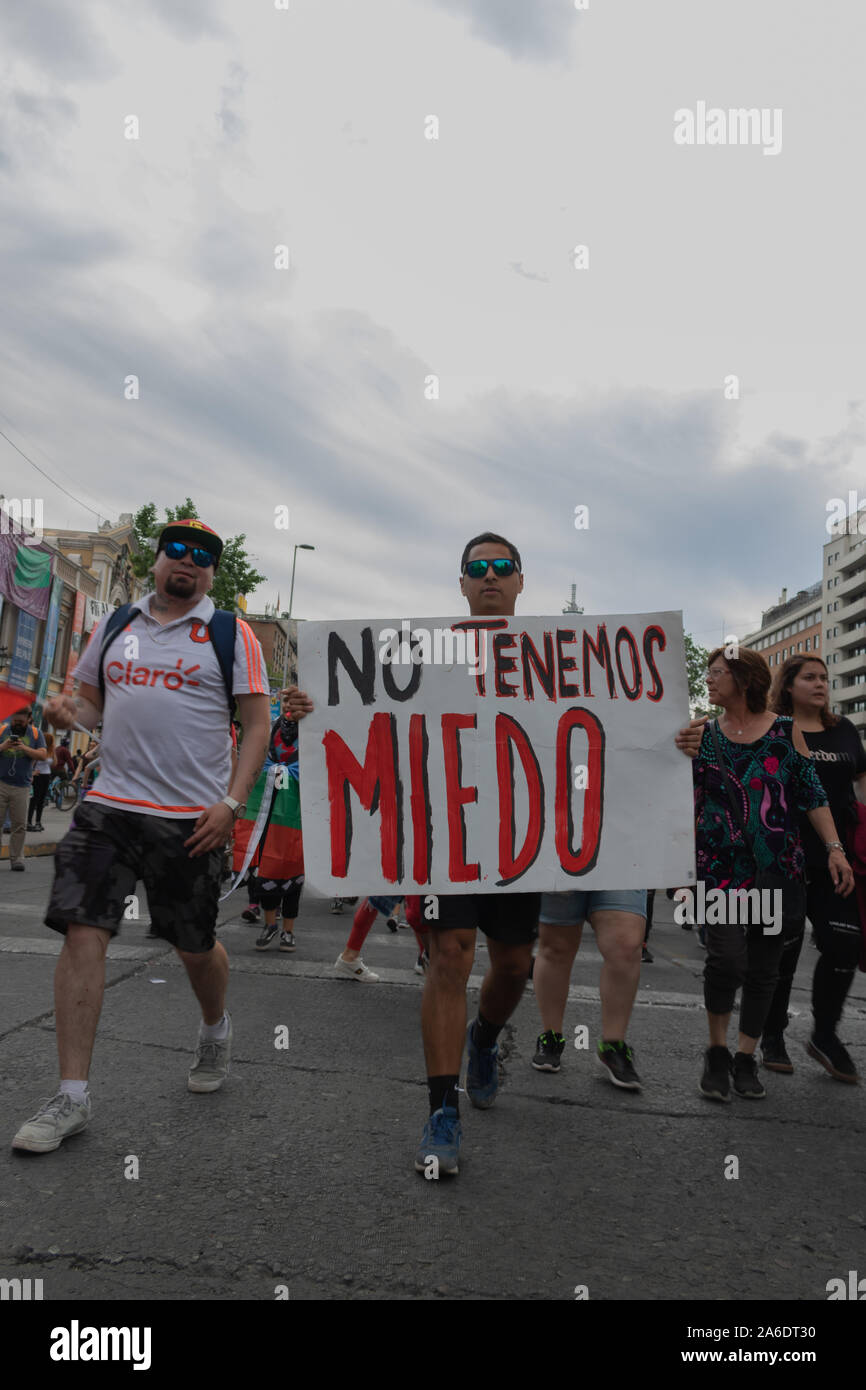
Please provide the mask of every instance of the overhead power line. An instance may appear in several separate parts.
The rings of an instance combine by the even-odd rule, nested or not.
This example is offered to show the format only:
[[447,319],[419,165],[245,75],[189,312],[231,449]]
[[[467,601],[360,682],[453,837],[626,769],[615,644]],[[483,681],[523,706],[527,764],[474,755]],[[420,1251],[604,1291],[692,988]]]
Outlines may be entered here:
[[77,504],[97,517],[98,520],[110,518],[107,510],[101,512],[90,506],[72,493],[53,478],[20,448],[1,428],[0,436],[8,442],[39,474],[47,479],[52,485]]

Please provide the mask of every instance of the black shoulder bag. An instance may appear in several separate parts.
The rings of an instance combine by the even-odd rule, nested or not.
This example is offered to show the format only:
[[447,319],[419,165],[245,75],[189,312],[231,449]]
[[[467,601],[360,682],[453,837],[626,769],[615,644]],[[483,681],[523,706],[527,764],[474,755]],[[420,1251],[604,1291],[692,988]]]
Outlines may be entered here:
[[755,863],[754,887],[759,890],[780,890],[782,894],[783,924],[792,924],[806,918],[806,892],[804,884],[773,871],[759,869],[753,844],[747,832],[740,808],[727,777],[718,732],[718,719],[708,722],[709,731],[715,747],[720,772],[734,817],[741,830],[745,844]]

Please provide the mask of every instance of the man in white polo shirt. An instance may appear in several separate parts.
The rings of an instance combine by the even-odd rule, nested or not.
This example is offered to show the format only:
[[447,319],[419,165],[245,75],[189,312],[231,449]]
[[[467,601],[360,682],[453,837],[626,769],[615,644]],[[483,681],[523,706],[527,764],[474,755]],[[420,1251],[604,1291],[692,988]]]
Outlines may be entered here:
[[47,1152],[86,1126],[91,1115],[87,1080],[104,988],[105,952],[139,878],[145,883],[154,932],[175,946],[202,1010],[202,1025],[187,1088],[200,1093],[218,1089],[228,1072],[232,1031],[225,1005],[229,968],[227,953],[215,937],[223,847],[263,763],[270,731],[268,678],[261,648],[248,624],[237,621],[231,684],[245,734],[233,776],[227,686],[209,631],[215,608],[208,595],[223,546],[219,536],[197,519],[170,523],[160,535],[153,571],[155,588],[102,652],[109,617],[101,620],[77,669],[78,697],[59,696],[47,703],[45,717],[58,728],[103,723],[100,779],[79,807],[55,857],[55,877],[45,923],[65,936],[55,975],[56,1028],[61,1077],[59,1093],[16,1133],[13,1148]]

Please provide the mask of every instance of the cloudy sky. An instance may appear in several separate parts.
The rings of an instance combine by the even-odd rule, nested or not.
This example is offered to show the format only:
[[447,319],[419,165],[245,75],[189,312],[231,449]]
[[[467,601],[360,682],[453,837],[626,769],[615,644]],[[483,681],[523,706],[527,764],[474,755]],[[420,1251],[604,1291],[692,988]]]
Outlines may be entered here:
[[[267,579],[250,605],[288,598],[292,543],[316,545],[299,556],[294,612],[308,618],[442,614],[463,609],[455,581],[464,540],[487,527],[513,538],[525,558],[524,614],[558,612],[574,584],[587,613],[683,608],[686,626],[703,642],[756,627],[763,607],[819,577],[827,500],[858,486],[865,499],[861,139],[866,107],[862,78],[866,17],[856,0],[797,1],[593,0],[580,12],[572,0],[285,0],[7,0],[0,10],[0,304],[0,428],[77,501],[47,482],[0,438],[0,492],[44,497],[46,525],[92,526],[152,500],[161,508],[192,494],[203,517],[225,535],[243,532]],[[676,145],[673,113],[700,104],[781,111],[781,151],[766,155],[759,144]],[[290,506],[289,534],[272,524],[277,505]],[[124,378],[139,377],[140,399],[124,399]],[[575,506],[589,506],[589,529],[574,529]],[[289,268],[276,268],[275,247],[288,246]],[[739,399],[725,399],[729,376],[739,378]],[[588,267],[576,268],[575,246],[588,247]]]

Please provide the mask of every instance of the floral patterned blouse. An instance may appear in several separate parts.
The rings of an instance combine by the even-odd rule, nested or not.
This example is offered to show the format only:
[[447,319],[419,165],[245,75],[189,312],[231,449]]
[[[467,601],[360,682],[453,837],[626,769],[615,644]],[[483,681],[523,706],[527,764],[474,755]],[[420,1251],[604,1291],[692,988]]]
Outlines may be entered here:
[[[805,812],[829,803],[812,762],[797,751],[792,741],[793,719],[779,715],[768,732],[752,744],[730,742],[721,730],[717,730],[729,785],[738,802],[761,870],[778,873],[801,882],[804,875],[804,853],[798,826],[798,811]],[[699,752],[693,763],[696,823],[697,877],[713,888],[749,888],[755,878],[755,861],[745,844],[742,832],[734,816],[719,769],[715,746],[707,725],[704,730]]]

